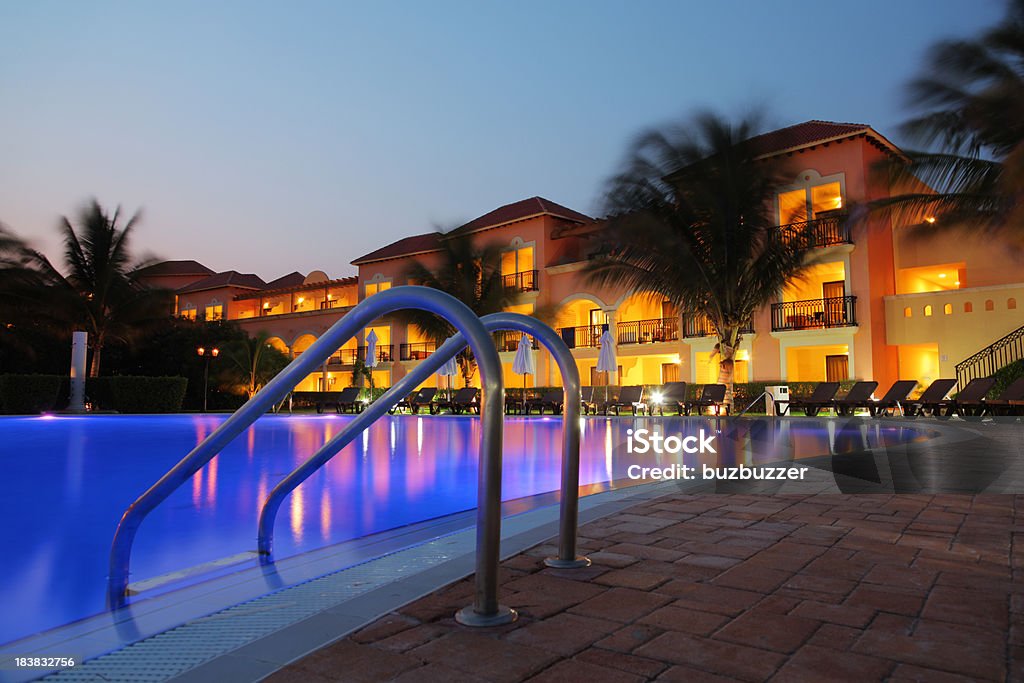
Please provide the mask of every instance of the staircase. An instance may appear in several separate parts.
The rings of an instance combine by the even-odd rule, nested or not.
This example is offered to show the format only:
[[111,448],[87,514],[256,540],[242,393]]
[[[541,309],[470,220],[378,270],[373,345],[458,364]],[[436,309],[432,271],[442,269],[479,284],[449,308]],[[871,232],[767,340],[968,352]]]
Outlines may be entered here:
[[1004,367],[1016,361],[1024,359],[1024,325],[956,365],[956,372],[959,386],[963,388],[971,379],[989,377]]

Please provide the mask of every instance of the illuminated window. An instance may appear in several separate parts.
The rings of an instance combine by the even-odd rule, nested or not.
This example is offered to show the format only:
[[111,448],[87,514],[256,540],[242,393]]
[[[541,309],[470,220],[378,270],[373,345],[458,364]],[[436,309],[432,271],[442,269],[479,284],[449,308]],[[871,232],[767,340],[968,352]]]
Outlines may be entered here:
[[1016,309],[1017,305],[1015,298],[1009,298],[1007,301],[1007,308],[1008,310],[1012,310]]
[[904,317],[909,318],[913,317],[912,316],[912,308],[910,307],[905,307],[904,312]]
[[190,320],[195,321],[197,317],[197,309],[193,306],[186,306],[180,313],[180,317]]
[[924,308],[924,316],[927,317],[931,317],[933,312],[932,306],[927,304]]
[[948,303],[943,306],[943,311],[945,315],[951,315],[953,311],[952,306],[953,305]]
[[811,190],[812,213],[816,214],[826,211],[831,211],[843,208],[843,202],[841,194],[841,188],[839,182],[835,182],[813,187]]
[[994,309],[994,304],[993,300],[986,300],[985,303],[985,310],[988,311],[993,311]]
[[204,309],[204,318],[208,321],[218,321],[223,319],[223,304],[214,304],[212,305],[207,305]]
[[806,191],[802,189],[783,193],[779,195],[780,225],[785,225],[806,220],[807,216],[807,202]]
[[532,246],[528,246],[516,249],[512,249],[502,252],[501,259],[501,273],[503,276],[530,271],[534,270],[534,250]]
[[390,281],[380,281],[382,282],[368,283],[365,286],[366,297],[370,297],[374,294],[390,289],[391,285]]
[[840,182],[832,182],[808,188],[785,192],[778,195],[780,224],[784,225],[799,222],[816,217],[822,213],[842,209],[844,205]]
[[965,313],[969,313],[973,312],[973,306],[972,302],[965,302],[963,308],[963,309]]

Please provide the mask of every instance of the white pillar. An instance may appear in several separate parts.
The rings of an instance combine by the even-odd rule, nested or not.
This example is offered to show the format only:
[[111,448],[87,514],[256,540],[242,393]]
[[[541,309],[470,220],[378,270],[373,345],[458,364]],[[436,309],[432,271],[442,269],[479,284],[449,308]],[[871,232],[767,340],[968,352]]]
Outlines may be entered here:
[[85,394],[87,350],[87,331],[74,331],[73,335],[70,374],[70,390],[69,411],[78,412],[84,412],[85,408],[84,402]]

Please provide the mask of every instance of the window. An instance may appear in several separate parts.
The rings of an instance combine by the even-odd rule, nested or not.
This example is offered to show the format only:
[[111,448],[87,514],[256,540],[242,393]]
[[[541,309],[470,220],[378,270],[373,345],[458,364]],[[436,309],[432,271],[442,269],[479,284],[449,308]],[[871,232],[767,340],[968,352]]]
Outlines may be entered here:
[[661,380],[663,384],[669,382],[675,382],[679,381],[679,366],[675,363],[663,363],[661,366]]
[[534,251],[533,246],[526,246],[521,248],[513,249],[502,252],[501,259],[501,273],[503,276],[530,271],[534,270]]
[[943,308],[944,315],[951,315],[953,311],[952,304],[946,303]]
[[985,303],[985,310],[988,311],[993,311],[994,309],[994,304],[993,300],[986,300]]
[[965,302],[963,308],[963,309],[965,313],[969,313],[973,312],[973,306],[972,302]]
[[1007,309],[1009,310],[1013,310],[1017,308],[1017,304],[1015,298],[1009,298],[1007,301]]
[[218,321],[223,319],[223,304],[212,304],[206,306],[204,310],[204,318],[208,321]]
[[831,182],[807,188],[790,191],[778,194],[779,210],[779,221],[781,225],[799,222],[815,218],[820,214],[841,209],[844,205],[841,184],[837,182]]
[[927,317],[931,317],[933,313],[933,309],[931,305],[926,305],[924,308],[924,316]]
[[186,306],[180,313],[180,317],[190,320],[195,321],[197,317],[197,309],[193,306]]
[[907,318],[911,318],[912,316],[912,308],[910,307],[905,307],[904,310],[904,317]]
[[381,282],[367,283],[365,286],[366,297],[370,297],[374,294],[390,289],[391,285],[390,281],[379,281]]

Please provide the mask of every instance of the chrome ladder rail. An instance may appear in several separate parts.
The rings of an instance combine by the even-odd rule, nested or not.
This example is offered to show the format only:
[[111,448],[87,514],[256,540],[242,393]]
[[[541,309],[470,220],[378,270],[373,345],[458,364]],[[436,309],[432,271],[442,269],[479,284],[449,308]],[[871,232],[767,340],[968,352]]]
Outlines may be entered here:
[[477,533],[477,596],[470,615],[478,621],[491,625],[511,622],[517,618],[515,611],[500,605],[497,600],[500,551],[502,444],[504,389],[500,357],[491,337],[475,314],[463,303],[441,291],[423,287],[401,286],[380,292],[360,303],[328,329],[323,335],[128,507],[119,523],[112,542],[107,591],[108,607],[113,608],[125,607],[129,591],[131,549],[140,524],[150,512],[215,456],[233,439],[265,413],[347,341],[379,317],[398,310],[415,308],[432,312],[449,321],[468,342],[478,363],[483,391],[480,410],[482,424],[478,484]]
[[[559,556],[545,559],[546,565],[557,568],[576,568],[590,566],[590,559],[576,554],[578,519],[580,435],[580,380],[575,361],[561,337],[550,327],[534,318],[517,313],[496,313],[480,318],[488,332],[508,330],[525,332],[534,336],[554,357],[562,376],[564,390],[563,427],[563,446],[561,474]],[[258,549],[262,562],[271,562],[276,515],[286,496],[328,462],[367,428],[408,394],[438,371],[445,363],[466,347],[465,337],[457,333],[390,388],[309,458],[278,483],[269,493],[259,516],[258,535]],[[456,615],[457,621],[469,625],[480,625],[473,615],[463,610]],[[478,565],[478,579],[482,573]]]

